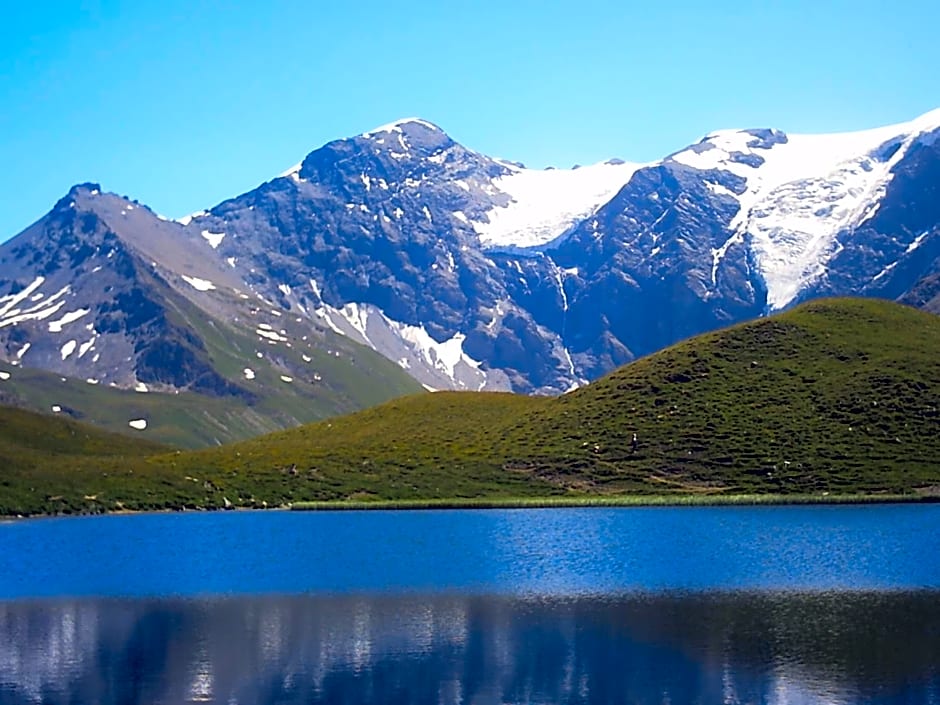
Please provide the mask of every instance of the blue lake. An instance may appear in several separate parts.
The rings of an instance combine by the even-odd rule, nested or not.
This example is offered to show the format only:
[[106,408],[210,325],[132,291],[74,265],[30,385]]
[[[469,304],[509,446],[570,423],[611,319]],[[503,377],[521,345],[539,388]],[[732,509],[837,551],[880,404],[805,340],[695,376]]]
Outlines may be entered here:
[[291,513],[271,512],[163,514],[33,520],[0,524],[0,703],[177,703],[411,702],[458,703],[940,703],[940,505],[838,506]]

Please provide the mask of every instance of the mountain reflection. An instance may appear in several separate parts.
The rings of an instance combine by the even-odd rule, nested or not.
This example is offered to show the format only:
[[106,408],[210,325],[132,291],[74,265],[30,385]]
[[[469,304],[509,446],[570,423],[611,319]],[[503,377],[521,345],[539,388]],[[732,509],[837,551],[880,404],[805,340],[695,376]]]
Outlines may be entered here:
[[748,593],[637,595],[606,598],[536,599],[473,597],[309,597],[160,601],[91,600],[56,603],[0,603],[0,704],[13,703],[497,703],[856,703],[940,703],[940,601],[936,592],[845,593],[801,594]]

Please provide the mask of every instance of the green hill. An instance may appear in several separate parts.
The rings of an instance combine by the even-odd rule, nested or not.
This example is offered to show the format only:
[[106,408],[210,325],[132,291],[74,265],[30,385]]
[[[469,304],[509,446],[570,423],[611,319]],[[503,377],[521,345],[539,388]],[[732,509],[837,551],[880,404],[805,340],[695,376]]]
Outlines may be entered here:
[[565,497],[630,494],[736,495],[741,494],[937,494],[940,479],[940,318],[913,309],[877,300],[825,300],[802,305],[786,313],[695,338],[627,366],[586,387],[554,399],[483,393],[439,393],[410,396],[355,414],[212,449],[115,462],[106,458],[81,482],[82,495],[97,495],[98,506],[157,507],[285,504],[304,500]]
[[50,416],[8,407],[0,407],[0,515],[20,513],[41,513],[59,510],[60,505],[75,510],[84,508],[94,500],[87,500],[85,487],[91,484],[91,476],[99,467],[126,464],[147,456],[171,451],[167,446],[145,440],[130,438],[60,416]]

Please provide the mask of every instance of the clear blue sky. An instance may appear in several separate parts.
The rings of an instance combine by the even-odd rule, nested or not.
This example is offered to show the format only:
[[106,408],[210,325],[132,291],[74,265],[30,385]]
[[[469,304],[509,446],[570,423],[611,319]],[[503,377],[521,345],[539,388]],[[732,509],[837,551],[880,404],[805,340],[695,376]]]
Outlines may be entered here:
[[718,128],[772,126],[793,132],[842,131],[905,121],[940,105],[940,4],[933,0],[646,1],[612,0],[340,1],[136,0],[41,0],[5,3],[0,32],[0,241],[40,218],[73,183],[98,180],[107,189],[136,198],[169,217],[178,217],[249,189],[291,166],[319,145],[406,116],[425,116],[470,148],[537,167],[591,162],[614,157],[652,161]]

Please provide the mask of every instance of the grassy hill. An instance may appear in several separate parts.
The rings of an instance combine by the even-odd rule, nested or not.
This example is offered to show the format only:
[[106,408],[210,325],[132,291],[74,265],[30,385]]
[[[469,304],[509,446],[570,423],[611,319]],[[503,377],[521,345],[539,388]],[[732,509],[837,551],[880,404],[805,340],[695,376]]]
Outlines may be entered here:
[[65,472],[51,464],[43,472],[44,492],[63,496],[62,509],[88,508],[78,494],[97,496],[94,508],[141,508],[238,505],[261,506],[309,500],[341,500],[604,496],[626,493],[710,496],[757,494],[938,493],[940,481],[940,318],[913,309],[877,300],[825,300],[806,304],[783,314],[697,337],[627,366],[586,387],[558,398],[534,398],[492,393],[440,393],[411,396],[354,414],[213,449],[126,459],[103,458],[89,471],[87,462],[67,473],[76,488],[74,497],[55,483]]
[[[24,512],[35,513],[53,512],[67,506],[74,511],[85,508],[96,500],[86,498],[86,487],[100,467],[124,465],[147,456],[170,452],[167,446],[145,440],[126,437],[60,416],[50,416],[8,407],[0,407],[0,515]],[[115,509],[113,500],[108,506]]]

